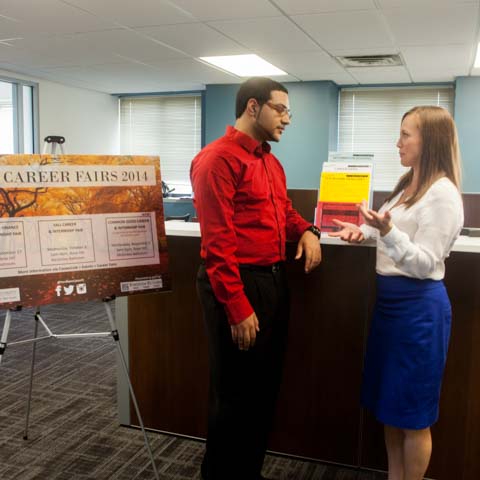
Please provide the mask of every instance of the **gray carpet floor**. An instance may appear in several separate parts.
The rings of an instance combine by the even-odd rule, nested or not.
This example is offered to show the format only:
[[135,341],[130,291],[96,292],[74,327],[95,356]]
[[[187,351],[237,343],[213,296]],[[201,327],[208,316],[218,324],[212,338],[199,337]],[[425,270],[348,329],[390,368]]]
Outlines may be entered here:
[[[0,479],[5,480],[153,480],[154,476],[140,431],[118,425],[116,403],[116,374],[115,347],[111,338],[98,339],[69,339],[49,340],[37,343],[36,364],[28,440],[23,440],[32,345],[12,345],[7,348],[0,369]],[[200,479],[199,469],[204,447],[203,442],[150,432],[149,437],[161,479]],[[267,455],[263,474],[279,480],[385,480],[387,475],[373,472],[358,472],[351,469],[303,461],[279,456]],[[59,306],[50,306],[42,309],[42,315],[54,333],[77,333],[109,330],[102,303],[90,302]],[[32,309],[14,313],[8,342],[32,338],[34,326]],[[2,330],[4,321],[2,315],[0,326]],[[45,334],[40,327],[39,335]]]

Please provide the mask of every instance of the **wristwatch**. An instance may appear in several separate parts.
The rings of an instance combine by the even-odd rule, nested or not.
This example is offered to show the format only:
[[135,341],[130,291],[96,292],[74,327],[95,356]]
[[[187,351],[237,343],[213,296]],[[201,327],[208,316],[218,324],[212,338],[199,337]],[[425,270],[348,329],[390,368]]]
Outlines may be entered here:
[[319,240],[321,237],[321,232],[319,228],[314,225],[310,225],[305,231],[309,231],[315,235],[316,235]]

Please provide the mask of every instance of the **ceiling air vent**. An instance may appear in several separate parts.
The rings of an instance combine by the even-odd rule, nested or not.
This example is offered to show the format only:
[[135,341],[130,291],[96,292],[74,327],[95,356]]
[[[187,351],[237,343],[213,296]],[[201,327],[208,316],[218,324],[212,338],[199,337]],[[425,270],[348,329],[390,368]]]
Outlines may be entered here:
[[349,56],[340,56],[336,57],[341,64],[346,67],[374,67],[397,66],[403,64],[400,56],[396,54],[390,54],[386,55],[371,55]]

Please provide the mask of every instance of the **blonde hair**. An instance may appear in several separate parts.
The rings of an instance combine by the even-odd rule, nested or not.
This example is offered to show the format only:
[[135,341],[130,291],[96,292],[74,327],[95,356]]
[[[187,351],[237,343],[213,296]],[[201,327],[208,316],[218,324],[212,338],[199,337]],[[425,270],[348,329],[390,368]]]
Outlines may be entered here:
[[[422,150],[419,165],[419,176],[418,183],[414,192],[404,203],[407,208],[417,203],[435,181],[444,176],[448,178],[460,189],[461,178],[460,155],[456,128],[453,118],[447,110],[441,107],[433,106],[418,106],[411,109],[403,115],[402,122],[408,115],[416,115],[419,122],[419,128],[422,141]],[[403,175],[386,201],[390,201],[410,184],[413,178],[413,169]]]

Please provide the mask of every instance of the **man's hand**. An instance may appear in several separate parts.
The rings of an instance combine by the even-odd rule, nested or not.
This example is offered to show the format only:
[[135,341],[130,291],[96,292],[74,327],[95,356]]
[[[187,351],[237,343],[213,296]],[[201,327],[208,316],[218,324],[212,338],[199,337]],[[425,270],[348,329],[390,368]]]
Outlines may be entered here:
[[298,243],[296,255],[295,260],[301,259],[303,253],[305,256],[305,272],[308,273],[314,269],[320,264],[321,260],[321,249],[319,240],[316,235],[311,232],[307,230],[303,234],[300,239]]
[[233,342],[237,344],[239,349],[245,351],[254,346],[256,338],[256,334],[259,330],[259,323],[256,314],[252,313],[251,315],[241,322],[235,325],[231,325],[231,330]]

